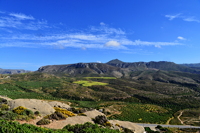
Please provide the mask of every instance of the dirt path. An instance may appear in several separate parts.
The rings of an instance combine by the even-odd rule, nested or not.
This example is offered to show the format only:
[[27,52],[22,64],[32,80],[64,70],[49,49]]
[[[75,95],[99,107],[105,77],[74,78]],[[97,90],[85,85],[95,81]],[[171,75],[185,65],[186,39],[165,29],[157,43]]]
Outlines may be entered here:
[[184,125],[184,122],[179,118],[182,116],[183,112],[182,110],[179,115],[178,114],[177,118],[181,123],[182,124]]
[[175,118],[173,117],[172,117],[168,119],[166,123],[168,125],[169,125],[170,121]]

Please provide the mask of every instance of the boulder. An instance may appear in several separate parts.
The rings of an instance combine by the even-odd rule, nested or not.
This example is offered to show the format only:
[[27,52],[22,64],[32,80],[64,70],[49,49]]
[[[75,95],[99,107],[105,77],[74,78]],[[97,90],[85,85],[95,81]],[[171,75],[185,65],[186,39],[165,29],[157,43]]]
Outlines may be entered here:
[[65,109],[67,109],[72,108],[67,104],[55,101],[51,101],[50,103],[49,101],[49,105],[53,107],[57,107]]
[[133,131],[135,132],[133,133],[144,133],[145,129],[144,131],[144,127],[141,126],[131,122],[127,121],[112,120],[110,120],[108,121],[114,125],[116,125],[116,124],[121,126],[122,127],[127,128]]
[[92,118],[94,118],[99,115],[104,115],[105,117],[105,114],[101,113],[101,112],[96,110],[95,108],[94,110],[90,111],[84,112],[85,115],[87,115],[87,117]]
[[87,122],[90,122],[94,124],[94,123],[91,118],[84,116],[76,116],[72,117],[69,117],[65,120],[57,121],[53,120],[52,123],[51,123],[48,125],[43,125],[43,127],[51,128],[56,129],[61,129],[67,125],[69,124],[72,125],[79,124],[83,124]]
[[12,99],[8,97],[4,96],[1,96],[0,94],[0,98],[3,99],[8,100],[6,101],[11,101]]
[[32,99],[14,99],[16,100],[12,100],[8,102],[8,104],[10,107],[10,109],[13,109],[19,106],[22,106],[27,108],[33,111],[33,112],[38,111],[39,111],[42,116],[48,115],[54,113],[55,111],[53,107],[48,104],[48,102],[42,100]]

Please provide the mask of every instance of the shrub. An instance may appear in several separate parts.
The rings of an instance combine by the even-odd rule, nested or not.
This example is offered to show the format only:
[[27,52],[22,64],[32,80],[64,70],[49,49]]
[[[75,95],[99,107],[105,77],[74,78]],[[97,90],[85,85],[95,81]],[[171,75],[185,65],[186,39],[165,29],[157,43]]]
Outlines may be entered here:
[[1,105],[0,109],[3,110],[8,110],[9,108],[10,107],[6,104],[1,104]]
[[44,119],[44,118],[40,120],[35,124],[40,125],[46,125],[50,124],[50,120],[48,119]]
[[39,111],[35,111],[34,114],[38,116],[39,114],[40,116],[40,112]]
[[83,113],[79,113],[78,116],[87,116],[87,115]]
[[56,112],[58,111],[54,112],[53,114],[45,116],[44,118],[46,119],[50,119],[50,120],[54,119],[59,120],[66,119],[68,116],[64,114],[63,114],[60,112]]
[[17,118],[17,114],[12,112],[13,111],[1,111],[0,115],[1,117],[2,118],[6,120],[15,120]]
[[24,114],[22,115],[26,115],[29,116],[33,115],[33,111],[29,110],[30,109],[25,109],[22,113]]
[[72,126],[70,125],[65,126],[63,129],[68,129],[66,130],[71,131],[75,133],[120,133],[120,131],[114,130],[111,129],[98,127],[98,126],[97,124],[93,124],[89,122],[84,123],[86,124],[77,124]]
[[103,125],[107,127],[112,127],[112,124],[108,121],[106,121]]
[[68,110],[57,107],[55,107],[53,108],[57,111],[55,112],[59,112],[66,115],[71,117],[76,115],[70,111],[68,111]]
[[93,120],[94,122],[98,124],[103,125],[108,121],[106,117],[107,116],[101,115],[96,116]]
[[24,106],[20,106],[18,107],[17,107],[13,109],[13,112],[18,114],[22,114],[27,108],[23,107]]

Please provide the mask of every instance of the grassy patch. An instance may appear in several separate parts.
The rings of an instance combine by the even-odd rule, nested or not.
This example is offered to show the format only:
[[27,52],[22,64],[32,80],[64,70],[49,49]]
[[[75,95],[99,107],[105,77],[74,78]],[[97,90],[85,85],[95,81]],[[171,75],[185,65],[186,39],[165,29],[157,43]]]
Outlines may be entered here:
[[100,85],[107,85],[107,83],[99,82],[90,81],[82,80],[78,80],[80,81],[76,81],[72,83],[81,84],[82,86],[86,86],[87,88],[87,86]]
[[167,119],[168,121],[169,117],[171,117],[170,113],[166,109],[156,105],[144,104],[127,104],[127,106],[125,106],[119,110],[123,113],[115,115],[114,115],[109,118],[113,119],[117,119],[125,121],[139,122],[144,123],[166,123]]
[[84,77],[87,79],[117,79],[114,77]]

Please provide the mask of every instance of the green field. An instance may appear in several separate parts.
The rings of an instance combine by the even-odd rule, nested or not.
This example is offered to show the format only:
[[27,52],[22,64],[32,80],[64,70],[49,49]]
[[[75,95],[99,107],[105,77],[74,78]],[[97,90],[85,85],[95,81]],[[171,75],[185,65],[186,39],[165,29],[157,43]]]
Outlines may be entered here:
[[127,105],[123,107],[118,111],[121,111],[121,114],[114,115],[109,118],[112,119],[117,119],[125,121],[129,121],[141,123],[154,123],[165,124],[170,117],[172,116],[168,109],[164,108],[160,106],[148,104],[143,104],[131,103],[129,104],[124,104]]
[[100,85],[107,85],[107,83],[99,82],[92,81],[82,80],[78,80],[80,81],[76,81],[72,83],[81,84],[82,86],[89,87],[87,86]]

